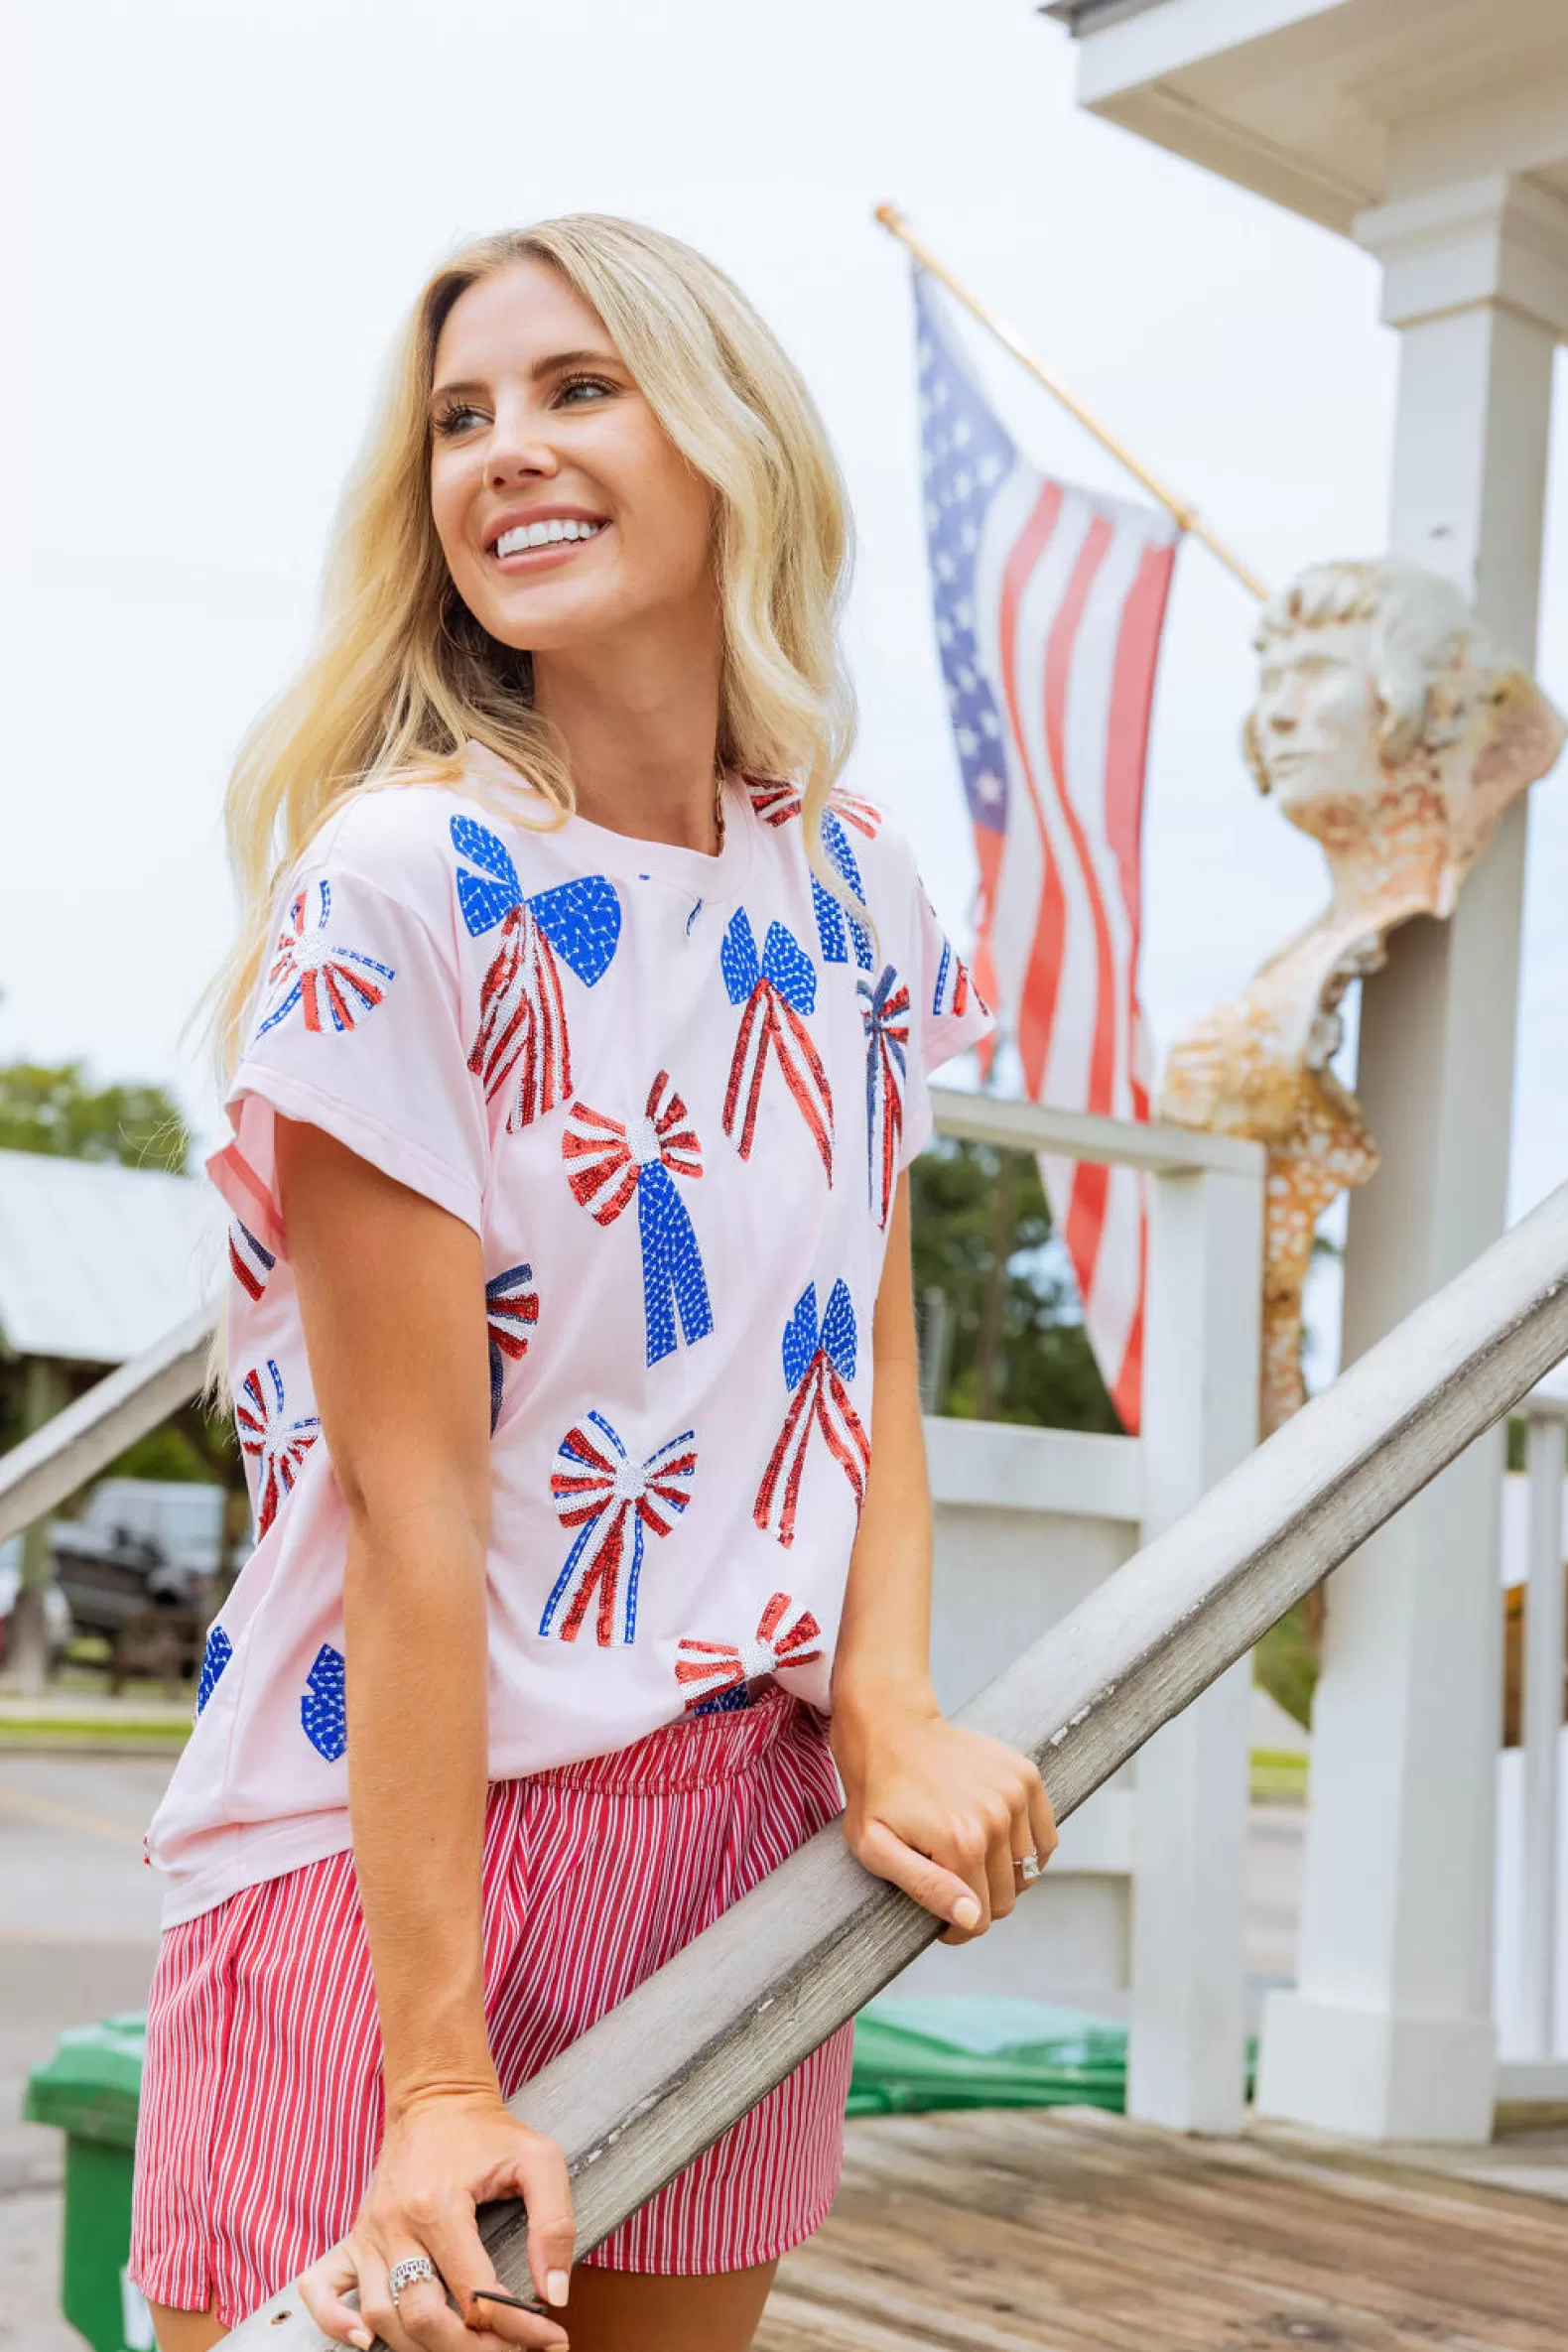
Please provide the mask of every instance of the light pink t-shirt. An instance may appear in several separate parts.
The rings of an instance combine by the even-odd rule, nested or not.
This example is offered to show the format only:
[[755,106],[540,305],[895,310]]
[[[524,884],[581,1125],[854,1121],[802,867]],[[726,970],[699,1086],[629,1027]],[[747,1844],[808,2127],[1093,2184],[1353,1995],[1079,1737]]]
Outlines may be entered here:
[[579,819],[542,833],[504,816],[541,807],[507,766],[474,748],[467,795],[419,785],[366,792],[328,820],[286,885],[274,952],[227,1107],[234,1134],[208,1166],[231,1211],[228,1357],[260,1539],[208,1638],[194,1732],[149,1835],[150,1858],[170,1876],[170,1922],[349,1844],[342,1606],[347,1514],[319,1426],[275,1182],[275,1113],[314,1124],[473,1228],[482,1240],[490,1343],[493,1515],[488,1569],[490,1775],[502,1779],[619,1748],[692,1711],[742,1707],[768,1675],[823,1708],[870,1450],[873,1314],[896,1176],[931,1132],[927,1073],[986,1033],[991,1021],[930,909],[903,839],[864,801],[838,796],[824,838],[865,926],[815,883],[804,854],[798,795],[784,785],[731,779],[719,855],[633,840]]

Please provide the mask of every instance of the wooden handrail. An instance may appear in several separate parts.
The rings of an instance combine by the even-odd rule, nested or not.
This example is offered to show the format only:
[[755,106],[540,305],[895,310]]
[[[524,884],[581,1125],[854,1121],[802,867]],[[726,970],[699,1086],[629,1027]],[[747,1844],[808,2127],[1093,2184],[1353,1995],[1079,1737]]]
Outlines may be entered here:
[[216,1309],[207,1304],[194,1311],[150,1349],[118,1368],[19,1444],[0,1455],[0,1542],[65,1502],[131,1445],[189,1402],[201,1386]]
[[[1513,1404],[1568,1351],[1568,1187],[1564,1187],[1373,1348],[1183,1516],[1111,1577],[965,1710],[963,1718],[1038,1759],[1059,1817],[1065,1817],[1260,1636],[1286,1610]],[[861,1871],[835,1826],[823,1832],[525,2086],[514,2111],[561,2142],[573,2174],[581,2253],[589,2249],[711,2143],[928,1944],[937,1924],[903,1895]],[[232,2352],[326,2352],[327,2342],[290,2288],[233,2333]],[[526,2216],[511,2204],[486,2208],[480,2222],[503,2283],[527,2295]]]

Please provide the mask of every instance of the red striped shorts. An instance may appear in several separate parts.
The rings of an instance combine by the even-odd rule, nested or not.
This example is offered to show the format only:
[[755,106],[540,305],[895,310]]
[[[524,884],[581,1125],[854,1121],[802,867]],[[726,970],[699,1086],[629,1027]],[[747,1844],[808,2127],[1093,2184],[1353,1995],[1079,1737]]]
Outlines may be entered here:
[[[379,2027],[351,1856],[343,1852],[241,1892],[164,1935],[151,1993],[137,2153],[130,2272],[151,2301],[238,2322],[348,2233],[373,2166],[383,2125]],[[842,1799],[822,1718],[774,1687],[751,1709],[675,1723],[621,1752],[490,1787],[484,1847],[485,1995],[489,2036],[503,2094],[508,2097],[836,1814]],[[610,2269],[691,2276],[770,2262],[819,2226],[838,2188],[851,2043],[847,2026],[586,2259]]]

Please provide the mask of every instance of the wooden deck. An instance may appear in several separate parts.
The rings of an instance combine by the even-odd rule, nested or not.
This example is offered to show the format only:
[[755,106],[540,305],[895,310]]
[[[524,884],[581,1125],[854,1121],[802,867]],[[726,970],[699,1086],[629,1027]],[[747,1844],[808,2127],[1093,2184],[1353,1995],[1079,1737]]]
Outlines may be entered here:
[[1188,2141],[1085,2112],[936,2115],[852,2124],[846,2179],[833,2215],[815,2240],[783,2263],[754,2352],[906,2352],[906,2347],[977,2347],[981,2352],[1277,2352],[1291,2342],[1368,2352],[1564,2352],[1568,2342],[1568,2203],[1265,2141]]

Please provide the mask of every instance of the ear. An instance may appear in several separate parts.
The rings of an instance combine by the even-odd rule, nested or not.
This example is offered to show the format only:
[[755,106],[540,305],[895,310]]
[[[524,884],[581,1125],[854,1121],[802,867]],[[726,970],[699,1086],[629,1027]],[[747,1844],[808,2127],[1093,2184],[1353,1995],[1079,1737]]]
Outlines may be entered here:
[[1267,798],[1271,789],[1267,771],[1262,759],[1255,712],[1248,712],[1242,725],[1241,743],[1243,759],[1260,794]]

